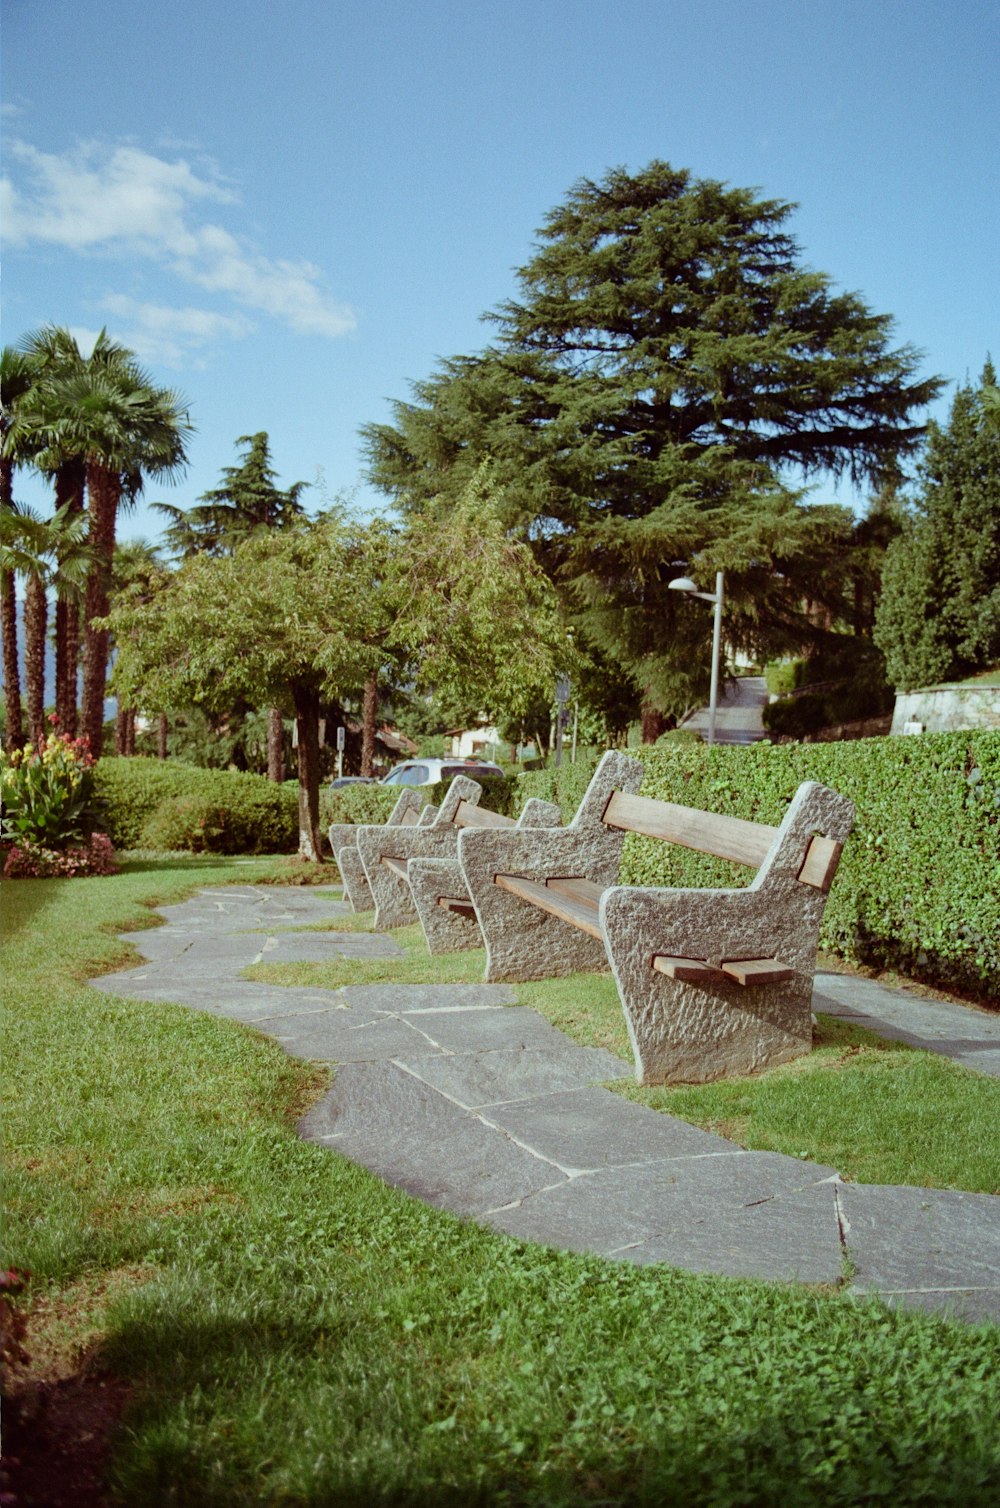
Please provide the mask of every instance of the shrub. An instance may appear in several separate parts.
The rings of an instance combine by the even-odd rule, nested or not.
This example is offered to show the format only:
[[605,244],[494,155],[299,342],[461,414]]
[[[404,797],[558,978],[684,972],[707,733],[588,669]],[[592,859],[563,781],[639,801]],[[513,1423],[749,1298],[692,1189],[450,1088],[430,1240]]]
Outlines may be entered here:
[[358,784],[333,790],[328,787],[322,791],[320,807],[321,825],[324,829],[332,823],[369,824],[383,823],[388,818],[403,788],[385,786],[378,784]]
[[[776,825],[801,781],[814,778],[855,801],[856,817],[824,915],[821,946],[843,958],[866,965],[895,968],[933,985],[994,999],[1000,997],[1000,732],[972,730],[964,732],[807,745],[689,747],[678,745],[636,751],[646,768],[642,788],[644,795]],[[621,877],[625,883],[676,886],[746,885],[749,872],[678,847],[630,835],[626,841]],[[579,802],[577,789],[552,790],[552,771],[520,778],[522,794],[558,799],[568,822]]]
[[27,878],[72,877],[82,875],[106,876],[117,873],[114,851],[109,838],[104,834],[94,832],[84,844],[57,851],[28,841],[17,843],[9,851],[3,870],[4,878]]
[[2,798],[2,839],[55,851],[86,842],[97,827],[102,825],[103,810],[95,788],[94,764],[86,739],[73,740],[52,730],[36,753],[30,744],[22,750],[0,754],[0,794]]
[[[156,847],[189,847],[189,843],[168,842],[200,803],[209,826],[219,830],[204,846],[206,852],[251,854],[293,852],[298,842],[297,786],[279,785],[253,774],[205,769],[176,762],[136,757],[102,759],[95,768],[96,784],[106,804],[106,824],[116,848],[154,847],[147,839],[147,826],[160,834]],[[151,820],[165,802],[189,801],[193,806],[165,813],[158,825]],[[199,814],[195,812],[195,826],[187,828],[190,837],[201,846],[204,830],[196,826]]]
[[[506,815],[513,815],[513,807],[516,796],[515,787],[503,777],[473,777],[482,788],[480,803],[484,808]],[[429,801],[437,805],[442,802],[451,785],[451,778],[425,788]]]

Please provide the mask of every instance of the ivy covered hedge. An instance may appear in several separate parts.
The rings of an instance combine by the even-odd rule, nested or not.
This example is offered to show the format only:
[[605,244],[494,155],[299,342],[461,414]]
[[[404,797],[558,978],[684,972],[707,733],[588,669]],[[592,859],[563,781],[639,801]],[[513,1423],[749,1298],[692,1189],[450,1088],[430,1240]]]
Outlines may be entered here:
[[102,758],[94,769],[96,792],[106,804],[106,828],[116,848],[186,849],[229,854],[267,854],[296,851],[298,841],[298,811],[296,786],[277,785],[258,775],[206,769],[178,762],[141,757],[119,758]]
[[[636,751],[646,766],[642,794],[762,822],[777,824],[800,781],[813,778],[849,796],[856,804],[857,816],[826,908],[820,946],[846,959],[877,967],[891,967],[930,984],[1000,1000],[1000,734],[985,730],[809,745],[718,747],[667,745]],[[629,835],[626,844],[621,878],[628,883],[659,885],[745,885],[750,872],[670,845]],[[558,800],[568,822],[594,767],[578,765],[519,777],[520,792]]]

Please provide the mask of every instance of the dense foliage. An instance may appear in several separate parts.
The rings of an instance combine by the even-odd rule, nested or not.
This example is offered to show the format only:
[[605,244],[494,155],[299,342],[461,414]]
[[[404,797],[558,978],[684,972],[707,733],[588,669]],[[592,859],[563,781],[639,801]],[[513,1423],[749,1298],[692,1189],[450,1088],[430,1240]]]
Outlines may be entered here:
[[532,540],[573,613],[600,702],[629,689],[634,717],[640,699],[677,714],[703,693],[710,621],[703,608],[666,590],[680,560],[707,582],[719,567],[727,574],[727,639],[754,652],[802,645],[814,628],[803,601],[850,619],[856,526],[845,508],[807,505],[800,483],[824,472],[882,481],[921,438],[917,412],[938,392],[938,381],[917,379],[917,352],[890,344],[892,322],[806,267],[787,226],[792,206],[654,162],[637,174],[612,169],[600,182],[581,180],[545,219],[536,252],[519,273],[520,296],[491,315],[498,337],[482,354],[447,360],[433,376],[415,385],[413,401],[396,403],[393,425],[370,424],[364,431],[372,479],[410,512],[441,513],[486,456],[507,491],[505,520]]
[[0,751],[0,794],[2,798],[2,837],[6,840],[35,844],[56,850],[83,843],[103,822],[104,813],[95,785],[95,768],[86,739],[77,739],[51,731],[36,750],[30,743],[8,755]]
[[269,854],[295,850],[297,805],[294,786],[279,786],[257,775],[200,768],[142,757],[105,758],[95,768],[95,783],[105,805],[107,830],[118,848],[185,849],[220,853]]
[[915,513],[887,553],[875,634],[886,656],[890,680],[904,691],[969,674],[1000,662],[1000,412],[990,398],[996,394],[996,376],[991,363],[986,364],[979,387],[964,386],[955,394],[947,425],[931,424]]
[[[1000,997],[1000,733],[979,731],[810,745],[730,747],[666,744],[638,753],[646,768],[642,793],[697,808],[728,813],[761,822],[777,823],[801,780],[816,779],[850,797],[856,804],[856,821],[826,907],[821,944],[846,959],[873,966],[895,968],[929,983],[992,998]],[[629,836],[621,875],[626,882],[657,885],[745,885],[749,872],[665,843]],[[521,776],[522,793],[559,800],[568,821],[589,778],[588,766]]]

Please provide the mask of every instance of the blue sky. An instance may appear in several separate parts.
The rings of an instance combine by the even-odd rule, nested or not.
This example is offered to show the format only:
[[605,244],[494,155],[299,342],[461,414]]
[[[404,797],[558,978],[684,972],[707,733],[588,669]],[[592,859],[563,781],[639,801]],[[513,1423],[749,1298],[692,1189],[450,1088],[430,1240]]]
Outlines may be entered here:
[[[173,488],[151,483],[145,495],[188,507],[236,460],[235,437],[267,429],[280,482],[313,481],[312,506],[346,493],[364,510],[382,505],[364,481],[358,426],[390,418],[389,403],[446,356],[478,349],[489,335],[479,316],[515,291],[513,270],[529,258],[536,228],[576,179],[658,159],[799,204],[791,223],[806,262],[896,320],[896,339],[925,351],[924,370],[957,382],[978,376],[988,351],[999,357],[998,0],[631,0],[412,0],[176,0],[161,8],[120,0],[6,0],[3,61],[4,341],[50,321],[71,327],[83,340],[102,326],[137,352],[159,382],[184,392],[196,427],[186,477]],[[161,522],[142,504],[120,535],[156,538]],[[23,482],[21,496],[41,503],[48,495]]]

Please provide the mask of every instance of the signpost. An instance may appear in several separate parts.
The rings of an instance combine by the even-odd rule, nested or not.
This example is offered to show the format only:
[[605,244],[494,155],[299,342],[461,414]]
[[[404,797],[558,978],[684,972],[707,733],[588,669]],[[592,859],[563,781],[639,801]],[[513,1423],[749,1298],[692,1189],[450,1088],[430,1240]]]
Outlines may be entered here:
[[346,737],[346,732],[344,726],[338,726],[336,732],[337,766],[338,779],[343,777],[343,762]]
[[571,691],[571,684],[568,676],[560,676],[557,680],[555,690],[557,706],[555,750],[555,765],[557,769],[561,765],[563,728],[567,713],[567,705],[570,699]]

